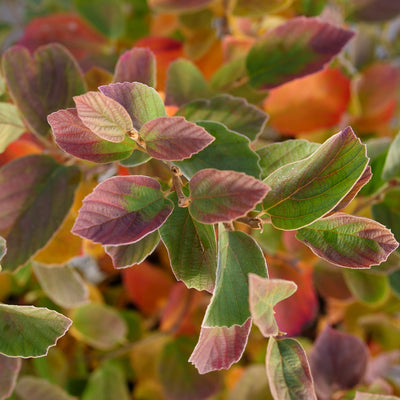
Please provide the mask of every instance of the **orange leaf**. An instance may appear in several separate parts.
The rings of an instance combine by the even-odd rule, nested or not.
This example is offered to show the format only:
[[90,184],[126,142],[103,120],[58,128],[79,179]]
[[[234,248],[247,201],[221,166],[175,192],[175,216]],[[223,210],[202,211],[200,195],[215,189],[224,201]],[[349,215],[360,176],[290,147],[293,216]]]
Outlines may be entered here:
[[212,76],[217,69],[222,66],[223,62],[223,55],[221,42],[219,40],[215,40],[208,50],[203,56],[196,60],[194,62],[201,71],[202,71],[205,78],[208,79]]
[[42,153],[42,149],[39,145],[32,141],[28,139],[23,138],[19,138],[13,142],[8,145],[4,152],[0,154],[0,165],[3,165],[14,159],[25,156],[31,154],[38,154]]

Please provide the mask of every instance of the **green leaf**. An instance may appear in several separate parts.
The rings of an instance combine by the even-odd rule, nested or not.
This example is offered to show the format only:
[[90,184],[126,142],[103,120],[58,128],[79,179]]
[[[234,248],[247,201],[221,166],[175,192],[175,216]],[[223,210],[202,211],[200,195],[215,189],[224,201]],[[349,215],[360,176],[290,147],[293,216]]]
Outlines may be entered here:
[[267,177],[264,181],[271,188],[263,202],[263,208],[271,217],[273,225],[279,229],[288,230],[298,229],[308,225],[329,212],[345,197],[363,174],[368,162],[365,152],[365,148],[349,126],[326,141],[311,155],[305,159],[280,167]]
[[396,136],[390,146],[388,152],[384,165],[382,173],[382,179],[389,180],[393,178],[400,177],[400,133],[396,135]]
[[255,106],[250,104],[243,98],[236,97],[226,94],[222,94],[207,100],[199,100],[193,101],[181,107],[175,115],[178,116],[184,116],[187,120],[195,122],[198,121],[213,121],[222,123],[230,130],[234,131],[248,137],[251,141],[255,141],[259,135],[263,132],[268,119],[267,114]]
[[234,6],[232,12],[235,16],[250,17],[257,17],[264,14],[270,14],[278,12],[283,10],[289,7],[294,0],[271,0],[267,1],[259,0],[234,0]]
[[206,148],[199,153],[186,160],[174,162],[188,179],[192,177],[195,173],[207,168],[214,168],[220,170],[231,170],[244,173],[259,179],[260,173],[260,168],[258,164],[259,158],[250,147],[249,139],[244,136],[230,130],[220,123],[207,121],[203,121],[196,124],[202,127],[211,135],[216,139]]
[[70,319],[57,312],[43,308],[39,308],[32,306],[23,306],[0,304],[0,335],[2,339],[0,342],[0,353],[12,357],[21,357],[25,358],[34,357],[38,357],[46,355],[49,347],[54,346],[58,339],[65,334],[72,322]]
[[28,261],[30,257],[45,245],[60,226],[72,205],[75,191],[80,181],[80,170],[75,166],[66,166],[58,164],[50,156],[32,155],[17,159],[3,166],[0,170],[0,226],[0,232],[7,239],[7,253],[2,262],[3,268],[13,270]]
[[258,327],[263,335],[266,337],[279,335],[279,331],[277,323],[274,317],[275,313],[273,307],[279,302],[289,297],[297,290],[297,286],[294,282],[280,279],[266,279],[250,272],[249,277],[249,301],[250,311],[254,322]]
[[217,247],[214,227],[211,225],[205,225],[198,222],[190,215],[187,208],[178,207],[178,201],[176,193],[172,193],[168,198],[174,202],[175,207],[172,213],[168,219],[160,229],[161,237],[168,251],[172,269],[177,279],[183,281],[188,288],[195,288],[198,290],[206,290],[212,293],[215,283],[215,279],[217,264]]
[[148,154],[142,151],[134,149],[129,157],[124,159],[119,162],[122,166],[131,167],[138,166],[143,164],[150,160],[151,158]]
[[390,286],[393,292],[396,296],[400,298],[400,270],[393,271],[395,272],[390,273],[388,277]]
[[0,153],[4,152],[7,146],[22,135],[26,129],[19,115],[17,107],[15,105],[8,103],[0,103]]
[[11,395],[15,387],[17,378],[21,368],[21,358],[13,358],[0,354],[0,399],[3,400],[8,399]]
[[386,260],[390,253],[396,249],[398,245],[392,233],[382,225],[372,220],[343,213],[336,213],[328,217],[323,218],[306,227],[299,230],[296,237],[307,245],[314,253],[332,263],[341,266],[351,268],[369,268],[373,265],[377,265]]
[[317,400],[315,392],[309,364],[304,350],[298,341],[290,338],[280,339],[275,339],[270,337],[268,344],[266,359],[267,374],[269,382],[269,386],[274,399],[277,400]]
[[250,316],[249,303],[249,294],[248,273],[254,273],[262,277],[267,277],[267,269],[264,256],[260,248],[252,238],[243,232],[239,231],[227,231],[220,226],[219,229],[219,244],[217,274],[216,283],[212,299],[207,309],[202,325],[205,327],[230,327],[234,325],[243,325]]

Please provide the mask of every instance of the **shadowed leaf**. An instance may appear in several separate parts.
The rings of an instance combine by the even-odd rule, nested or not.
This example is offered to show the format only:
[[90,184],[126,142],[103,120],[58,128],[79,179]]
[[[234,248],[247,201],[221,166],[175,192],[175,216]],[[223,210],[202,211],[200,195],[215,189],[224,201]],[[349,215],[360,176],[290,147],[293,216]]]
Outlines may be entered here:
[[192,217],[198,221],[207,224],[219,222],[228,222],[245,215],[255,207],[265,196],[269,189],[269,187],[256,179],[242,173],[231,171],[221,171],[213,169],[204,169],[193,176],[189,183],[191,201],[189,207],[189,211]]
[[205,374],[211,371],[227,369],[234,363],[240,360],[246,346],[251,327],[251,318],[248,318],[243,325],[235,325],[231,327],[202,327],[198,342],[189,359],[189,361],[196,367],[200,374]]
[[351,4],[351,13],[352,17],[362,21],[373,22],[380,22],[394,18],[396,15],[400,14],[400,5],[398,2],[391,0],[354,0]]
[[143,151],[135,149],[128,158],[121,160],[120,163],[123,166],[128,167],[132,167],[141,165],[151,160],[151,158],[148,154]]
[[19,372],[21,368],[21,358],[11,358],[0,354],[0,400],[4,400],[10,397],[14,389]]
[[398,133],[390,145],[385,161],[382,173],[382,179],[389,180],[393,178],[400,177],[400,133]]
[[23,376],[18,382],[16,388],[16,392],[18,396],[22,400],[77,400],[76,397],[71,396],[60,387],[56,385],[49,382],[48,380],[32,376]]
[[198,9],[203,8],[209,4],[213,0],[149,0],[149,6],[154,9],[161,11],[177,12],[178,11],[187,11],[185,12],[192,11]]
[[23,306],[0,304],[0,335],[2,339],[0,343],[0,353],[9,356],[26,358],[43,356],[47,354],[49,347],[54,346],[58,339],[65,334],[72,322],[70,319],[59,313],[45,308],[39,308],[32,306]]
[[26,129],[20,117],[18,112],[18,108],[14,105],[9,103],[0,103],[0,153],[4,152],[7,146],[22,135]]
[[127,244],[135,242],[159,228],[172,212],[173,204],[163,196],[160,184],[155,179],[144,176],[125,176],[123,177],[112,177],[100,183],[90,195],[85,198],[72,232],[95,242],[105,244]]
[[355,400],[399,400],[400,398],[396,396],[385,395],[379,394],[375,394],[359,392],[357,391],[355,396],[354,399]]

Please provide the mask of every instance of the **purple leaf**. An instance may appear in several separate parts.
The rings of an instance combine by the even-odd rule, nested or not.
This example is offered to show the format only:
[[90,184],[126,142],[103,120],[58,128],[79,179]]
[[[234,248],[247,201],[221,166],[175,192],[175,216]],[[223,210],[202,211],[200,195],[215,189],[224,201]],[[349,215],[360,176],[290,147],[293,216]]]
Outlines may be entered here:
[[125,176],[121,177],[113,177],[99,184],[92,193],[85,198],[72,232],[95,242],[103,244],[127,244],[135,242],[159,228],[172,212],[173,204],[170,200],[164,198],[160,184],[155,179],[144,176]]
[[119,160],[129,157],[135,147],[135,143],[127,137],[123,142],[115,143],[105,140],[101,138],[90,130],[79,118],[76,109],[72,108],[65,110],[60,110],[49,115],[48,121],[52,128],[56,143],[65,151],[76,157],[87,160],[99,163],[107,163],[112,161]]
[[219,222],[228,222],[245,215],[255,207],[255,205],[262,201],[269,189],[267,185],[256,179],[243,173],[232,171],[222,171],[214,169],[205,169],[196,173],[189,182],[191,204],[189,206],[189,211],[194,219],[200,222],[209,224]]
[[235,325],[231,327],[202,327],[201,330],[199,340],[189,360],[197,369],[201,375],[208,372],[216,370],[227,369],[234,363],[240,359],[246,346],[251,327],[251,318],[248,318],[246,322],[242,325]]
[[179,161],[188,158],[202,150],[216,139],[203,128],[189,121],[182,117],[159,117],[144,124],[139,133],[146,145],[146,151],[153,158],[170,161]]
[[14,389],[16,382],[21,366],[21,358],[11,358],[4,355],[0,354],[0,400],[6,399],[10,397]]
[[152,87],[156,87],[156,60],[153,52],[147,48],[133,48],[120,56],[117,62],[113,79],[113,82],[139,82]]

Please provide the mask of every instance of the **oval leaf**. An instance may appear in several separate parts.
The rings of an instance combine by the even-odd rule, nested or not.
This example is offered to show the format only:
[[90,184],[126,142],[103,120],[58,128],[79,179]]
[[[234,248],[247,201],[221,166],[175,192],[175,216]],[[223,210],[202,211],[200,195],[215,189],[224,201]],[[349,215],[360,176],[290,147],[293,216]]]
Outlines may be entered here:
[[0,319],[2,322],[0,325],[0,335],[2,339],[0,343],[0,353],[12,357],[21,357],[25,358],[36,357],[40,357],[46,355],[49,347],[54,346],[58,339],[65,334],[72,323],[70,319],[55,311],[44,308],[39,308],[32,306],[23,306],[0,304]]
[[112,177],[99,184],[91,194],[85,198],[72,232],[95,242],[103,244],[127,244],[135,242],[159,228],[172,212],[173,206],[172,202],[164,198],[160,184],[155,179],[144,176],[126,176],[122,177]]
[[0,354],[0,400],[8,399],[11,395],[14,389],[19,372],[21,368],[21,358],[11,358]]
[[256,179],[245,174],[233,171],[221,171],[214,169],[204,169],[193,176],[189,183],[191,204],[189,206],[189,212],[193,218],[200,222],[208,224],[219,222],[228,222],[245,215],[256,206],[264,198],[268,191],[269,187]]
[[47,380],[32,376],[23,376],[18,382],[16,389],[16,392],[19,398],[23,400],[77,400],[77,398],[73,397],[68,394],[58,386],[47,381]]

